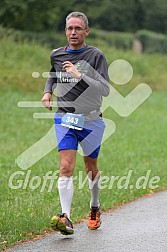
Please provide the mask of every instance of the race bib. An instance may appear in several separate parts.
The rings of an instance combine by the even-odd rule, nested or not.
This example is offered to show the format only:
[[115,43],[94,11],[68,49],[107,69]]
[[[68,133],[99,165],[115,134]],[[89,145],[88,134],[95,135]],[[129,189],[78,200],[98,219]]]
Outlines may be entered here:
[[61,125],[66,127],[74,129],[81,130],[83,129],[84,123],[85,118],[84,115],[80,114],[66,113],[62,118],[62,120]]

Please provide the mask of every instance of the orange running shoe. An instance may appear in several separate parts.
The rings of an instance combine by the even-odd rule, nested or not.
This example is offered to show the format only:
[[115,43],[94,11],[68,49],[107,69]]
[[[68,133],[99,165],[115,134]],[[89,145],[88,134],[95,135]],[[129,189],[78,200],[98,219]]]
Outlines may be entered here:
[[91,207],[88,221],[88,228],[92,230],[94,230],[100,227],[101,223],[100,217],[101,213],[100,212],[100,208],[98,207]]
[[70,235],[74,234],[73,226],[71,221],[69,219],[66,213],[62,213],[62,214],[55,216],[51,219],[51,225],[52,229],[56,231],[60,231],[62,233],[60,234],[66,235]]

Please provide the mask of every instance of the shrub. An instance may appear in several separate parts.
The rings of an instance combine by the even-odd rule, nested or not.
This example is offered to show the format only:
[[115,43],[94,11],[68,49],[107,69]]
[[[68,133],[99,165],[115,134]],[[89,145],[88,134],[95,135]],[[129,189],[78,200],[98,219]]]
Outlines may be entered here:
[[163,34],[160,34],[153,32],[145,30],[141,30],[137,32],[136,31],[135,37],[141,42],[143,47],[143,51],[147,53],[156,53],[154,52],[165,54],[167,53],[167,36]]
[[133,35],[132,33],[118,32],[111,32],[100,30],[92,29],[89,36],[90,39],[100,39],[107,43],[108,45],[119,49],[130,50],[132,49],[133,41]]
[[0,39],[7,38],[11,39],[13,41],[22,43],[23,42],[36,42],[42,45],[52,48],[58,47],[65,43],[66,40],[65,36],[63,36],[59,33],[52,34],[42,33],[27,31],[21,31],[10,28],[3,28],[1,25],[0,28]]

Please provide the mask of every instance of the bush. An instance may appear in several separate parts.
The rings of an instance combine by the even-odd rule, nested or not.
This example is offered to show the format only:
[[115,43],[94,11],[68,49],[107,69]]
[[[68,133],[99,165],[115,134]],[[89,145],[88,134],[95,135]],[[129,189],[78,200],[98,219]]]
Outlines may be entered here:
[[108,45],[119,49],[130,50],[132,49],[133,41],[133,35],[132,33],[118,32],[111,32],[100,30],[92,29],[89,35],[89,38],[92,39],[100,39],[107,43]]
[[[88,37],[86,40],[87,43],[100,48],[105,44],[106,46],[111,47],[118,49],[128,50],[132,50],[134,45],[134,41],[137,40],[142,44],[142,48],[143,52],[148,53],[156,53],[167,54],[167,36],[163,34],[160,34],[153,32],[145,30],[141,30],[135,33],[135,35],[131,33],[123,32],[111,32],[92,28]],[[52,49],[57,48],[66,44],[67,42],[65,34],[56,31],[43,33],[26,31],[21,31],[9,28],[4,28],[0,25],[0,39],[5,38],[9,38],[13,41],[22,43],[23,42],[36,42]]]
[[[55,32],[55,36],[50,33],[49,34],[45,33],[34,32],[26,31],[21,31],[9,28],[4,28],[0,25],[0,39],[4,38],[5,37],[9,38],[14,41],[18,42],[22,42],[26,41],[27,42],[34,41],[51,48],[62,46],[67,43],[65,35],[60,33],[61,32]],[[98,46],[104,44],[104,43],[108,45],[109,46],[114,47],[119,49],[130,50],[132,49],[133,41],[133,36],[131,33],[115,32],[110,32],[101,30],[91,29],[87,42],[94,45],[94,46]]]
[[141,30],[137,32],[136,33],[136,38],[141,42],[143,47],[143,51],[147,53],[156,53],[154,52],[165,54],[167,53],[167,36],[163,34],[160,34],[153,32],[145,30]]
[[63,37],[60,33],[56,33],[55,36],[50,34],[44,33],[33,32],[27,31],[23,31],[17,30],[10,28],[3,28],[1,25],[0,28],[0,39],[7,38],[8,38],[13,41],[22,43],[23,42],[36,42],[42,45],[52,48],[58,47],[65,43],[66,39],[64,35]]

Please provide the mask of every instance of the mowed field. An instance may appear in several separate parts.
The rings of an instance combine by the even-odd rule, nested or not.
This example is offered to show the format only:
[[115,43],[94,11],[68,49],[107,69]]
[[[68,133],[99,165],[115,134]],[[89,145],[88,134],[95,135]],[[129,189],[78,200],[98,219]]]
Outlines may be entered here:
[[[49,71],[50,65],[49,59],[50,49],[34,44],[21,44],[2,39],[0,43],[0,62],[1,108],[0,112],[1,118],[1,130],[0,135],[1,143],[0,152],[1,156],[0,163],[1,171],[0,182],[0,250],[18,241],[28,239],[50,230],[50,218],[61,211],[57,188],[57,182],[59,171],[59,163],[57,149],[54,145],[55,138],[53,130],[48,138],[47,132],[53,127],[53,119],[40,118],[34,118],[33,113],[47,113],[46,109],[37,107],[18,107],[19,101],[40,102],[46,79],[41,76],[43,72]],[[102,145],[99,160],[99,166],[102,176],[102,186],[100,194],[101,204],[101,209],[106,210],[133,200],[146,194],[151,194],[158,190],[162,190],[167,187],[167,161],[166,157],[167,143],[166,139],[167,133],[167,56],[155,54],[149,55],[139,55],[129,51],[125,52],[103,46],[101,49],[106,56],[108,64],[117,59],[123,59],[129,62],[133,68],[133,76],[130,82],[123,86],[119,86],[111,82],[112,86],[125,96],[141,83],[146,83],[152,88],[152,95],[126,118],[121,116],[110,106],[102,113],[107,123],[108,136]],[[78,152],[74,180],[75,192],[72,207],[72,219],[74,223],[88,216],[90,195],[83,164],[82,155]],[[19,155],[34,145],[34,149],[25,157],[30,160],[37,156],[38,161],[28,167],[19,167],[16,161]],[[115,122],[116,128],[114,133],[110,134],[111,121]],[[32,72],[40,72],[39,78],[32,78]],[[52,150],[48,151],[51,145],[53,146]],[[43,156],[43,152],[48,154]]]

